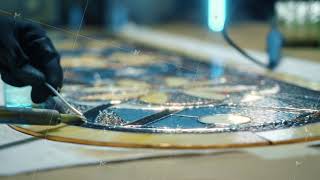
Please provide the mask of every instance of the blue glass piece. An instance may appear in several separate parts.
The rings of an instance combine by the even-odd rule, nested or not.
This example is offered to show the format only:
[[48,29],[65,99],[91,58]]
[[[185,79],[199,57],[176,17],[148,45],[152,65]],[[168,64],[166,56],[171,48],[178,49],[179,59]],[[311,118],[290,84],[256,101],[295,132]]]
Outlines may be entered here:
[[207,126],[204,124],[199,122],[196,117],[187,117],[171,115],[171,116],[168,117],[160,120],[156,122],[149,124],[148,127],[155,128],[179,128],[183,129],[196,128],[204,128]]
[[157,113],[158,111],[151,110],[135,109],[128,109],[112,108],[110,109],[114,112],[125,121],[128,123],[151,115]]
[[210,78],[213,79],[219,78],[224,75],[224,68],[223,61],[221,60],[215,59],[211,65],[210,72]]

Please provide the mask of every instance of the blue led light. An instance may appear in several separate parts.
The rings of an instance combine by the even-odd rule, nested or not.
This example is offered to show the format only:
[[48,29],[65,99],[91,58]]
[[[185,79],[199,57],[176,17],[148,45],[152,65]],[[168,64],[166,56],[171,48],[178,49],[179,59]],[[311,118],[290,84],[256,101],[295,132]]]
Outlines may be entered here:
[[224,29],[225,22],[226,20],[226,1],[228,0],[208,0],[208,24],[209,28],[213,31],[220,32]]

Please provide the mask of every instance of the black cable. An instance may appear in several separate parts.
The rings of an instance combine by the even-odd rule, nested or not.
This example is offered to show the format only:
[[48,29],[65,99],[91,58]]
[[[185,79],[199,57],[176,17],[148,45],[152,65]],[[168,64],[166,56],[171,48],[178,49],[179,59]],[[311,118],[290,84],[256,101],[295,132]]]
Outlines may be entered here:
[[223,37],[226,42],[232,47],[238,51],[238,52],[251,61],[260,66],[264,68],[270,68],[269,65],[267,65],[258,60],[250,55],[244,50],[237,45],[230,37],[228,33],[226,27],[222,32]]

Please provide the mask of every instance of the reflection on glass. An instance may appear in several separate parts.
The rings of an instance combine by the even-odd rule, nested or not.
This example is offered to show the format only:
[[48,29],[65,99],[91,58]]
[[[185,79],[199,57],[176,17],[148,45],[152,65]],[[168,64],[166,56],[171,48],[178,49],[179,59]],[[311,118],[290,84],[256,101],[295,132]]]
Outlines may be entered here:
[[21,87],[20,88],[16,87],[6,84],[4,84],[4,90],[5,106],[8,107],[25,107],[23,108],[30,107],[31,109],[32,105],[32,102],[30,94],[31,94],[31,86]]
[[211,65],[210,74],[210,78],[212,79],[216,79],[221,77],[224,73],[224,68],[223,61],[220,59],[213,59]]

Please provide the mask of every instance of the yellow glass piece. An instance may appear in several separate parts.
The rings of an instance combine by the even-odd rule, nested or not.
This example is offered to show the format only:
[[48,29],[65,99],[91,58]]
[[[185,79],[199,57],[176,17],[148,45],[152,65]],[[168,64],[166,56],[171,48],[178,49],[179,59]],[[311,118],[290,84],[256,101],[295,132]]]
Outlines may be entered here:
[[108,65],[106,61],[101,57],[89,55],[85,55],[87,56],[75,57],[69,57],[65,58],[61,61],[61,65],[64,67],[81,67],[98,68],[107,67]]
[[87,44],[85,44],[87,48],[92,49],[102,49],[102,50],[110,48],[117,48],[121,49],[121,43],[115,40],[111,40],[107,39],[109,40],[106,39],[105,41],[98,41],[92,40],[85,43]]
[[98,93],[96,94],[79,97],[80,100],[94,101],[97,100],[125,100],[135,98],[137,98],[145,93],[146,92],[135,92],[122,91],[118,92],[114,92]]
[[82,128],[84,127],[66,125],[62,124],[63,125],[50,127],[48,126],[13,126],[14,129],[31,135],[57,141],[103,146],[120,147],[143,148],[192,149],[198,149],[240,147],[247,147],[254,146],[269,145],[268,141],[263,139],[251,132],[220,133],[216,133],[212,134],[208,133],[202,134],[170,134],[148,133],[142,133],[124,132],[101,129]]
[[187,78],[175,77],[167,77],[169,78],[165,78],[165,82],[168,87],[179,87],[184,86],[190,83],[190,80],[186,79]]
[[232,114],[217,114],[215,115],[205,116],[200,118],[199,121],[200,122],[206,124],[224,125],[237,125],[241,124],[248,123],[252,120],[248,117]]
[[124,79],[117,81],[117,83],[116,84],[121,87],[124,87],[132,89],[144,89],[142,90],[150,89],[151,87],[151,85],[145,82],[136,80],[128,79]]
[[140,54],[130,53],[116,52],[112,54],[112,56],[108,58],[108,61],[115,63],[117,63],[129,66],[138,66],[152,64],[154,61],[159,60],[160,57],[156,55],[150,54]]
[[165,93],[159,92],[156,92],[148,94],[147,95],[140,98],[140,100],[147,103],[156,104],[166,104],[164,103],[168,102],[169,98],[167,94]]
[[208,88],[193,88],[195,89],[185,90],[184,92],[185,94],[190,95],[196,97],[208,99],[221,100],[225,99],[226,97],[226,95],[212,91],[212,89]]

